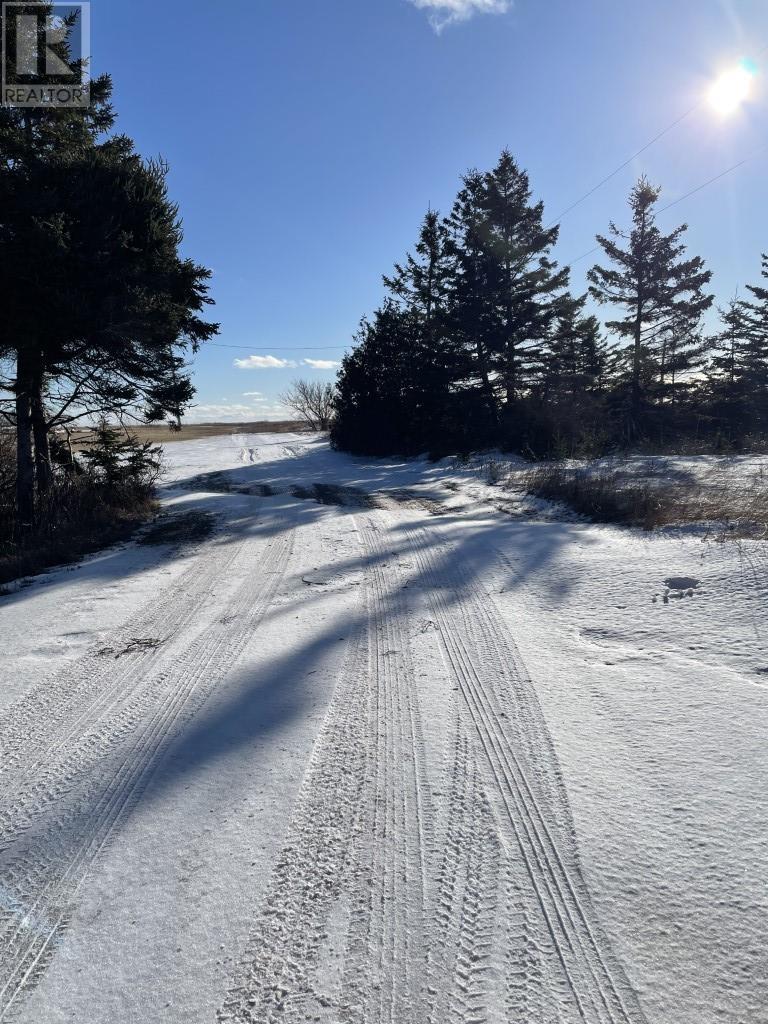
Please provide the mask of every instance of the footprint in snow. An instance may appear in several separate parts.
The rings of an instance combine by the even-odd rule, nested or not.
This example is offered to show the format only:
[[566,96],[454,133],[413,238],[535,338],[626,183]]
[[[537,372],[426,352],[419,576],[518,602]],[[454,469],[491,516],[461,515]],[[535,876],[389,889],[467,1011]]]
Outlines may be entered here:
[[[674,576],[664,580],[665,591],[662,597],[663,604],[668,604],[671,599],[681,599],[685,597],[693,597],[695,593],[700,586],[700,580],[693,577],[681,576]],[[657,604],[658,594],[654,594],[652,602]]]

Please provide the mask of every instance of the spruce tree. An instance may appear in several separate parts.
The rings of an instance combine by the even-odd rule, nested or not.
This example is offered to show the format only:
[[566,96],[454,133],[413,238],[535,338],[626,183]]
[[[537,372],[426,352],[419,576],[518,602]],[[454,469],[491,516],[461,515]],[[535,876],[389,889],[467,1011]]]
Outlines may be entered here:
[[746,313],[743,300],[736,298],[731,300],[727,308],[719,310],[722,328],[713,339],[713,353],[709,366],[709,376],[723,392],[735,393],[738,368],[740,344],[746,333]]
[[544,354],[540,393],[545,397],[566,395],[575,400],[585,394],[600,393],[606,388],[610,359],[609,347],[602,337],[599,323],[596,317],[576,315],[570,312],[559,318],[548,340]]
[[543,224],[543,203],[533,203],[528,175],[519,168],[508,150],[504,150],[495,168],[483,176],[481,233],[484,243],[488,340],[493,356],[493,365],[501,377],[505,402],[509,408],[526,390],[542,359],[542,351],[552,328],[563,314],[567,315],[571,300],[565,292],[569,277],[568,268],[559,268],[549,255],[558,238],[559,227],[545,228]]
[[686,323],[679,327],[674,324],[664,325],[657,335],[651,347],[654,356],[655,384],[659,405],[669,404],[674,409],[686,394],[695,392],[700,372],[705,366],[712,345],[698,324],[693,330]]
[[447,314],[455,263],[449,249],[447,228],[437,212],[430,210],[425,216],[413,254],[409,254],[403,264],[396,264],[392,276],[384,276],[384,283],[396,304],[407,314],[412,333],[409,344],[410,376],[412,387],[410,407],[413,420],[409,426],[412,438],[421,437],[425,448],[432,448],[439,438],[440,425],[445,419],[446,408],[450,401],[451,385],[457,374],[457,350],[449,329]]
[[[720,313],[722,327],[714,339],[714,353],[708,368],[707,377],[714,413],[731,440],[741,440],[750,433],[768,431],[768,289],[758,286],[747,286],[753,300],[735,298]],[[768,277],[768,259],[763,255],[763,276]]]
[[[80,415],[116,410],[144,411],[149,418],[179,414],[193,394],[182,351],[217,332],[199,316],[208,301],[206,269],[179,256],[181,231],[177,208],[168,197],[165,166],[157,162],[144,163],[124,136],[101,138],[113,122],[108,77],[96,81],[90,108],[2,110],[0,117],[0,255],[5,271],[0,278],[0,296],[5,324],[0,353],[15,366],[9,387],[14,394],[17,437],[17,517],[24,529],[34,518],[35,477],[40,491],[50,484],[49,433],[52,427]],[[62,404],[58,411],[46,410],[46,398],[56,391]]]
[[645,395],[643,376],[650,355],[649,341],[665,323],[673,323],[688,332],[694,329],[703,314],[712,304],[713,297],[703,291],[712,276],[699,257],[684,259],[686,248],[681,240],[688,226],[681,225],[669,234],[663,234],[657,226],[655,208],[661,192],[644,177],[635,184],[629,199],[633,225],[630,231],[622,231],[611,221],[609,237],[598,235],[597,240],[614,266],[606,268],[596,265],[588,273],[591,296],[600,303],[623,308],[626,316],[609,321],[606,326],[621,338],[631,341],[630,398],[630,437],[638,434]]
[[[114,114],[110,103],[112,84],[108,74],[90,79],[90,104],[80,107],[42,105],[35,107],[0,106],[0,242],[6,242],[13,229],[9,223],[13,211],[9,205],[22,191],[33,192],[35,172],[43,162],[59,159],[64,154],[82,153],[96,143],[97,138],[113,126]],[[9,386],[14,396],[14,408],[10,418],[16,427],[17,447],[17,518],[24,527],[32,523],[34,511],[35,462],[40,486],[45,487],[50,483],[50,463],[42,393],[44,374],[36,343],[28,344],[28,326],[5,315],[6,329],[0,337],[0,359],[14,361],[15,370]],[[32,242],[40,243],[46,228],[45,218],[48,213],[33,209],[27,198],[26,205],[15,212],[27,218]],[[68,31],[64,39],[54,46],[59,57],[74,66],[82,67],[82,62],[72,60],[69,40],[79,15],[75,10],[65,18]],[[13,72],[16,48],[10,45],[5,56],[8,71]],[[34,16],[53,15],[53,5],[42,8],[35,4]],[[6,9],[0,10],[0,28],[5,39],[11,27],[4,23]],[[37,444],[33,446],[33,429]],[[14,290],[10,281],[8,291]],[[10,265],[4,261],[5,271]]]
[[355,337],[353,350],[343,358],[337,382],[336,415],[331,434],[332,445],[344,450],[361,454],[412,454],[423,449],[423,440],[417,428],[418,383],[414,378],[414,367],[411,357],[412,339],[419,326],[410,313],[402,309],[393,300],[387,300],[375,313],[372,321],[363,320]]
[[462,187],[458,193],[447,221],[449,236],[448,250],[453,260],[453,277],[447,314],[449,331],[459,354],[458,377],[471,408],[471,416],[478,431],[478,442],[494,440],[498,428],[499,406],[496,393],[493,362],[491,312],[488,301],[488,263],[485,230],[484,198],[485,182],[481,172],[472,169],[463,176]]
[[572,306],[563,313],[553,327],[542,353],[541,368],[529,397],[522,405],[519,429],[530,453],[538,457],[587,454],[597,451],[608,432],[604,406],[611,361],[611,351],[601,335],[600,325],[594,316],[583,316],[584,299],[573,301]]
[[[768,287],[747,285],[747,289],[751,294],[753,301],[747,301],[744,305],[746,331],[739,353],[739,378],[744,393],[749,396],[748,404],[749,412],[749,429],[758,432],[768,432]],[[768,280],[768,255],[762,254],[762,277]]]
[[505,149],[493,170],[483,174],[473,170],[465,176],[448,222],[456,268],[451,307],[453,329],[466,358],[465,380],[478,386],[489,418],[486,440],[498,442],[501,413],[505,420],[505,443],[519,444],[520,410],[516,407],[536,387],[543,370],[546,343],[559,320],[572,314],[574,300],[567,294],[568,268],[559,268],[549,255],[558,238],[558,228],[543,226],[543,204],[533,202],[529,178]]
[[436,211],[429,210],[423,221],[415,248],[416,255],[408,254],[404,264],[396,264],[392,276],[384,276],[385,287],[423,322],[425,342],[435,344],[438,340],[438,335],[443,325],[453,272],[453,261],[448,249],[448,234],[446,226]]

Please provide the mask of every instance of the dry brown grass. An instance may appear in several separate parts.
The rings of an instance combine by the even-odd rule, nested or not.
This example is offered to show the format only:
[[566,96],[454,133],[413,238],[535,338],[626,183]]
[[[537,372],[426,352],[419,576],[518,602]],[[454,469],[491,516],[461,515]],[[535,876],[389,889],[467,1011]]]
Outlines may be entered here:
[[156,512],[154,486],[159,465],[151,460],[122,479],[110,481],[90,467],[73,473],[57,467],[52,489],[48,494],[36,496],[35,524],[29,531],[20,536],[16,524],[15,499],[15,439],[12,431],[4,430],[0,432],[0,585],[33,574],[51,566],[71,563],[85,555],[127,538]]
[[522,474],[523,486],[527,493],[563,504],[596,522],[626,524],[649,530],[661,527],[689,524],[707,524],[719,539],[768,539],[768,477],[763,470],[746,475],[736,467],[719,467],[697,477],[677,478],[664,471],[662,462],[656,470],[627,463],[608,466],[597,464],[574,465],[555,463],[538,466]]
[[4,521],[0,542],[0,585],[36,573],[44,569],[77,561],[85,555],[127,539],[157,511],[157,504],[150,492],[128,487],[113,488],[108,492],[94,488],[92,481],[81,477],[65,481],[56,486],[49,499],[52,511],[43,506],[39,511],[41,522],[23,543],[16,542],[12,535],[12,520]]
[[[208,437],[246,433],[282,433],[307,431],[306,424],[299,421],[255,421],[244,423],[219,423],[183,424],[180,431],[172,430],[165,424],[141,425],[131,425],[125,428],[126,435],[130,434],[142,442],[163,443],[202,439]],[[93,432],[86,428],[72,433],[72,445],[75,450],[79,450],[86,446]]]

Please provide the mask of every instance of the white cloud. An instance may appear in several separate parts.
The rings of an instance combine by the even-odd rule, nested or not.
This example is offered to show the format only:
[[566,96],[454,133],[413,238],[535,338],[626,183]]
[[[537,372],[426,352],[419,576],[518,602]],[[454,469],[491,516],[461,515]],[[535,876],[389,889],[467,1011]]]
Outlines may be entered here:
[[243,397],[252,397],[254,398],[258,397],[262,397],[262,393],[257,391],[251,391],[243,393]]
[[303,361],[304,364],[315,369],[324,370],[332,369],[340,365],[338,361],[333,360],[305,358]]
[[511,9],[514,0],[410,0],[417,8],[429,11],[429,20],[435,30],[439,32],[448,25],[467,20],[475,14],[502,14]]
[[232,423],[245,422],[252,422],[260,420],[283,420],[292,418],[292,414],[284,407],[276,402],[270,404],[260,405],[256,408],[252,405],[224,402],[219,404],[201,404],[195,407],[184,417],[184,421],[189,423],[220,422]]
[[242,359],[236,358],[234,361],[234,366],[241,369],[254,369],[277,368],[296,367],[297,363],[293,360],[283,359],[270,355],[251,355]]

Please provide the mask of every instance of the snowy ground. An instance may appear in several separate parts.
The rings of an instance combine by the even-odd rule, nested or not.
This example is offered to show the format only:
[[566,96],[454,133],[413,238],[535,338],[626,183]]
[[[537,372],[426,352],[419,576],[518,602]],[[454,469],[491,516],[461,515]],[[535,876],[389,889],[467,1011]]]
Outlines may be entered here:
[[330,452],[324,441],[299,435],[249,435],[176,443],[167,447],[166,513],[215,515],[213,536],[186,547],[126,545],[43,577],[0,601],[3,674],[0,690],[0,1019],[35,1024],[190,1024],[219,1021],[571,1024],[756,1024],[768,1021],[768,672],[766,543],[706,543],[692,534],[658,536],[558,519],[547,506],[488,485],[482,465],[358,460]]

